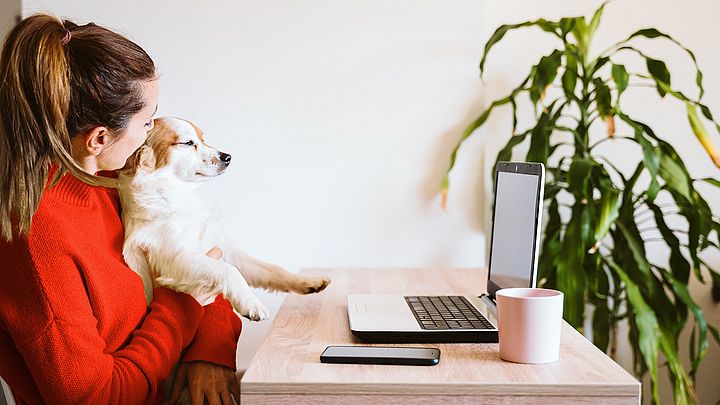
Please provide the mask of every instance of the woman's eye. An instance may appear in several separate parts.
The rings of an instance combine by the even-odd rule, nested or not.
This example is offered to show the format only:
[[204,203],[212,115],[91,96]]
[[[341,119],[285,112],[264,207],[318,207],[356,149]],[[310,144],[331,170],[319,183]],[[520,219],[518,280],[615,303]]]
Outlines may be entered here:
[[146,123],[145,124],[146,127],[149,128],[153,128],[154,126],[154,120],[152,120]]

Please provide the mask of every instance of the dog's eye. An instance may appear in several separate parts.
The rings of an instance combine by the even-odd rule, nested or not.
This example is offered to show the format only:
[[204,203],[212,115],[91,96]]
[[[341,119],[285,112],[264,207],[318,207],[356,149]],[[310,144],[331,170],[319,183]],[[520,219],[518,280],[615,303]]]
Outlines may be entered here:
[[194,141],[192,140],[190,140],[188,141],[180,143],[183,145],[192,146],[194,145]]

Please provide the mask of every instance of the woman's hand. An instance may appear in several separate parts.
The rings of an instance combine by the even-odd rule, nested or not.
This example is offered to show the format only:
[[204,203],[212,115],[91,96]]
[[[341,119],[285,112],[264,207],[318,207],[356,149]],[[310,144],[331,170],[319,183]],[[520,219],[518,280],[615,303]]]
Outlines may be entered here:
[[233,405],[231,394],[239,405],[240,401],[240,388],[234,371],[230,368],[203,361],[193,361],[191,362],[183,363],[179,366],[168,403],[174,404],[181,398],[181,394],[184,388],[187,388],[192,405],[202,405],[207,401],[209,405]]

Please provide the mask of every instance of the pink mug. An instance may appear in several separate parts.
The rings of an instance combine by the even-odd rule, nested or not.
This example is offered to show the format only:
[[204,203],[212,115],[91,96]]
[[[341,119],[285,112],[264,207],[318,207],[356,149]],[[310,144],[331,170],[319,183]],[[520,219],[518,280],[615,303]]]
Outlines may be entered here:
[[558,360],[559,356],[560,337],[563,308],[563,293],[555,290],[536,288],[507,288],[496,291],[500,357],[505,360],[520,363],[550,363]]

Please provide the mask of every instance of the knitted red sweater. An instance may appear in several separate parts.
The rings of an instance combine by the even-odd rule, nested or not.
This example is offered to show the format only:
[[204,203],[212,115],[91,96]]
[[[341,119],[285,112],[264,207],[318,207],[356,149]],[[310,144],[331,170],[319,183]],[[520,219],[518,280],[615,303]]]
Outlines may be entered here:
[[187,347],[183,360],[205,360],[235,369],[236,342],[243,325],[226,300],[219,296],[213,304],[202,308],[191,296],[162,288],[155,288],[153,302],[146,306],[141,278],[126,265],[121,254],[124,237],[117,191],[87,185],[67,173],[57,185],[44,192],[27,238],[15,236],[10,244],[0,237],[0,375],[9,384],[18,403],[51,403],[124,404],[158,402],[162,397],[160,385],[180,358],[183,348]]

